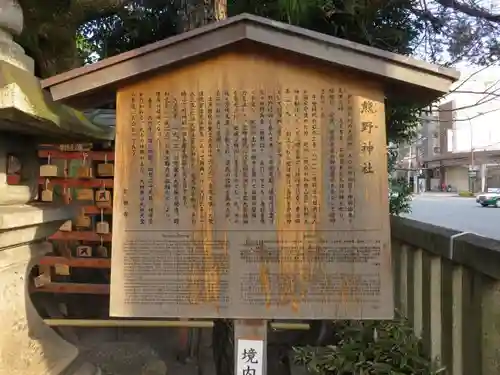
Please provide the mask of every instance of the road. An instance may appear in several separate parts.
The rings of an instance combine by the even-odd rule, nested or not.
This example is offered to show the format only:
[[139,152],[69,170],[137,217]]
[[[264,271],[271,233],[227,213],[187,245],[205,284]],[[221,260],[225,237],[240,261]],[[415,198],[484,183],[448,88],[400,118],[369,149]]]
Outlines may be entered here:
[[470,231],[486,237],[494,238],[500,240],[500,208],[488,207],[482,207],[477,204],[473,198],[465,198],[449,196],[424,195],[416,196],[412,203],[412,213],[406,216],[410,218],[436,225],[442,226],[462,231]]

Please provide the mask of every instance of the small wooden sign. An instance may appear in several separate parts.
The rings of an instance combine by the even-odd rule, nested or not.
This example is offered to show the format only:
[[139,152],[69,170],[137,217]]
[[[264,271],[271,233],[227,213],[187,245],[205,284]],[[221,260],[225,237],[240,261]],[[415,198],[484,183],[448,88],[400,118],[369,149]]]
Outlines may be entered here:
[[60,231],[67,232],[71,232],[72,230],[72,222],[70,219],[63,224],[61,226],[59,229]]
[[83,245],[76,247],[76,252],[78,257],[92,257],[92,248],[89,246]]
[[93,146],[92,143],[78,143],[76,144],[60,144],[59,147],[60,151],[67,152],[76,152],[91,151]]
[[44,202],[53,202],[54,195],[52,190],[44,189],[41,194],[41,200]]
[[58,175],[58,168],[56,165],[50,164],[40,165],[39,171],[40,177],[57,177]]
[[39,265],[38,267],[39,271],[39,275],[34,278],[34,285],[37,289],[38,288],[42,287],[51,283],[52,279],[51,278],[51,267],[49,266]]
[[82,201],[93,201],[94,199],[94,193],[93,189],[87,188],[80,188],[76,190],[76,199]]
[[113,177],[114,175],[114,165],[109,163],[105,163],[103,164],[98,164],[97,171],[99,176],[106,177]]
[[80,214],[75,220],[75,226],[79,228],[90,228],[91,226],[91,218],[84,214]]
[[110,227],[108,222],[104,221],[101,221],[96,224],[96,233],[101,234],[109,234],[110,232]]
[[265,374],[263,366],[264,366],[264,340],[260,340],[238,339],[236,344],[237,354],[236,374],[244,374],[261,375]]
[[98,208],[103,209],[107,209],[112,207],[112,200],[110,191],[102,189],[95,191],[95,204]]
[[46,273],[39,275],[34,278],[34,285],[36,288],[40,288],[51,283],[51,278],[50,274],[44,274]]
[[54,266],[54,270],[56,275],[65,276],[70,276],[70,268],[68,265],[64,264],[55,264]]
[[93,178],[93,174],[92,169],[90,166],[86,165],[81,165],[83,166],[79,166],[77,170],[77,177],[83,179],[89,179]]

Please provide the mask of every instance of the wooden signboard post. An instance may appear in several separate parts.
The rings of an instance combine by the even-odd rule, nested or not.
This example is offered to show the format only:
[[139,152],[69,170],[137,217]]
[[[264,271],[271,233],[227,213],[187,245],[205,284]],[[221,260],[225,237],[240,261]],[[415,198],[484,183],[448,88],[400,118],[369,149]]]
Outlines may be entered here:
[[[394,312],[390,248],[384,100],[388,89],[413,93],[426,101],[447,90],[457,74],[394,55],[251,16],[245,15],[185,34],[170,42],[97,65],[84,78],[77,76],[72,87],[68,76],[50,82],[52,93],[75,101],[84,95],[87,101],[97,84],[87,84],[94,75],[109,87],[117,87],[117,106],[113,240],[110,315],[116,317],[235,318],[236,351],[235,366],[237,375],[265,374],[266,319],[392,319]],[[225,45],[229,48],[166,68],[178,56],[197,56]],[[136,69],[133,82],[124,73]],[[243,38],[261,43],[239,43]]]

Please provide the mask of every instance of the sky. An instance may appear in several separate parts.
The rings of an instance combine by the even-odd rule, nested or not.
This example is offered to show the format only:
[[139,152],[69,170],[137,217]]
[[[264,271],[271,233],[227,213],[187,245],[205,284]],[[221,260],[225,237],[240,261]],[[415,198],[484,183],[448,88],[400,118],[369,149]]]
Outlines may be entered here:
[[454,86],[455,91],[446,97],[444,101],[455,100],[455,120],[453,126],[454,134],[453,149],[447,150],[457,152],[470,151],[472,145],[473,149],[500,149],[500,66],[496,65],[487,68],[469,67],[461,66],[462,78],[460,82]]
[[[492,149],[500,149],[500,65],[495,65],[487,68],[470,65],[465,62],[456,67],[461,73],[461,80],[454,87],[460,86],[456,92],[452,92],[444,101],[455,100],[456,106],[453,136],[452,149],[447,150],[457,152],[470,151],[472,145],[473,150]],[[500,0],[475,0],[478,5],[500,14]]]

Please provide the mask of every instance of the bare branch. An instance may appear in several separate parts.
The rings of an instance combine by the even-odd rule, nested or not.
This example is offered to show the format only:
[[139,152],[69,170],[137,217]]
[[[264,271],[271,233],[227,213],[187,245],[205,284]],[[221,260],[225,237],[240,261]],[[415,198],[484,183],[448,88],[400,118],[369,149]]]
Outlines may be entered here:
[[486,65],[477,70],[470,74],[467,78],[463,80],[455,87],[449,92],[452,93],[457,90],[461,87],[471,79],[478,74],[489,68],[495,64],[494,62],[491,63]]
[[[500,94],[495,92],[474,91],[465,90],[458,90],[460,91],[455,91],[455,93],[468,94],[472,94],[483,95],[492,96],[500,98]],[[497,91],[499,90],[494,90]],[[482,104],[484,103],[479,103]]]
[[469,109],[485,104],[494,100],[497,99],[499,94],[495,92],[500,91],[500,87],[494,91],[489,93],[487,92],[483,93],[485,96],[474,103],[460,107],[449,109],[443,109],[438,107],[434,107],[433,110],[437,112],[452,112],[460,110]]
[[445,120],[441,119],[437,120],[438,122],[443,123],[450,123],[466,121],[470,121],[477,118],[485,115],[491,113],[495,112],[500,111],[500,107],[484,112],[480,112],[475,115],[470,117],[457,119]]
[[469,5],[457,0],[434,0],[438,3],[444,7],[460,12],[472,17],[479,18],[492,22],[496,23],[500,23],[500,15],[496,14],[493,14],[486,9],[481,7],[473,6]]

